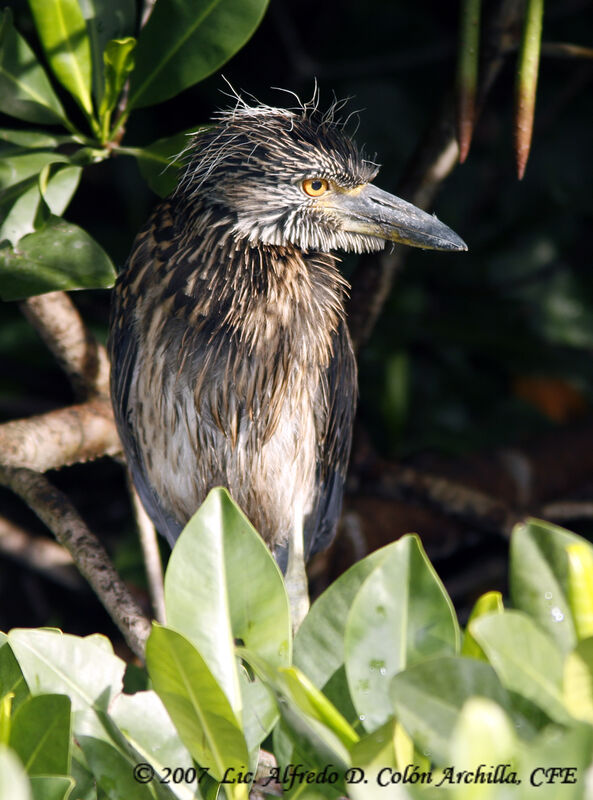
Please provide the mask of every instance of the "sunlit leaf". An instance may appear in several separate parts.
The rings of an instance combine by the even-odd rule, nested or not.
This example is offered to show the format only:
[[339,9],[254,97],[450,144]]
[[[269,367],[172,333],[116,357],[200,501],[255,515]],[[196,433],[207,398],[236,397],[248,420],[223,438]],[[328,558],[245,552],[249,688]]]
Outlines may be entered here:
[[562,698],[562,683],[563,663],[562,654],[551,638],[546,634],[526,615],[517,611],[507,611],[502,614],[487,615],[474,620],[470,626],[470,631],[484,651],[505,687],[532,702],[552,718],[560,722],[565,722],[570,719]]
[[[247,747],[237,718],[225,694],[200,654],[192,644],[180,634],[172,630],[155,624],[147,643],[146,654],[147,667],[156,692],[163,702],[185,745],[198,763],[208,765],[210,772],[216,780],[220,781],[228,768],[244,769],[248,761]],[[247,787],[243,784],[235,784],[227,787],[227,795],[238,800],[247,800]]]
[[69,697],[59,694],[44,694],[29,697],[19,708],[15,714],[11,725],[10,745],[19,756],[29,775],[58,774],[67,774],[70,767],[71,706]]
[[482,649],[472,636],[470,629],[470,623],[475,619],[489,613],[502,613],[504,609],[501,592],[493,591],[484,594],[478,598],[470,614],[467,627],[463,638],[461,650],[461,655],[481,659],[487,662],[487,658]]
[[127,37],[123,39],[113,39],[107,43],[104,53],[104,93],[100,108],[101,117],[110,112],[115,106],[126,81],[134,66],[133,51],[136,45],[136,40],[132,37]]
[[345,661],[349,687],[354,704],[366,729],[371,730],[383,724],[393,713],[389,692],[390,680],[401,670],[430,656],[438,656],[455,653],[459,646],[459,633],[456,616],[451,601],[422,548],[418,537],[407,535],[398,541],[391,552],[367,578],[354,598],[348,618],[344,641],[346,657]]
[[31,122],[53,124],[61,122],[65,119],[64,111],[51,86],[44,70],[26,41],[13,27],[11,13],[7,8],[4,12],[0,29],[0,111],[11,116]]
[[91,86],[91,61],[90,46],[85,22],[78,0],[28,0],[35,22],[36,28],[50,66],[55,75],[62,84],[73,96],[88,116],[92,115]]
[[564,662],[563,685],[563,696],[568,711],[576,718],[593,724],[593,637],[580,641],[575,650],[568,654]]
[[241,48],[259,25],[267,5],[267,0],[213,0],[209,3],[196,4],[193,0],[159,0],[140,35],[136,55],[136,67],[131,78],[129,107],[147,106],[167,99],[203,79],[215,71]]
[[26,774],[21,763],[15,753],[4,745],[0,745],[0,797],[3,800],[33,800],[30,785]]

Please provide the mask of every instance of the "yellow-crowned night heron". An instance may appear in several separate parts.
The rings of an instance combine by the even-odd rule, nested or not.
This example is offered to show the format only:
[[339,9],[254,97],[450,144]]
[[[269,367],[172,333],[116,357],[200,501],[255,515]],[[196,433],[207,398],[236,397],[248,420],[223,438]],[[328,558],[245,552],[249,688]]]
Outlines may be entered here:
[[185,524],[213,486],[226,486],[269,545],[283,570],[297,623],[308,605],[304,560],[332,542],[340,511],[356,401],[356,366],[344,314],[345,279],[341,276],[334,250],[364,252],[382,249],[387,241],[440,250],[465,250],[464,242],[436,218],[370,184],[379,168],[364,158],[338,125],[305,109],[295,112],[263,106],[250,107],[240,101],[234,110],[218,114],[211,128],[195,136],[190,147],[186,169],[174,194],[158,206],[138,236],[116,286],[111,326],[112,396],[119,432],[136,488],[155,526],[173,544]]

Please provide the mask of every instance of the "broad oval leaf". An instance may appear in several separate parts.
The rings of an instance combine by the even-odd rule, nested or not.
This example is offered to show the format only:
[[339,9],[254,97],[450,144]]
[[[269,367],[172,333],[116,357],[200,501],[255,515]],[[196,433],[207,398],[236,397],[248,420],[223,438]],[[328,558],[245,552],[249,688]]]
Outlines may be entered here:
[[68,800],[75,786],[75,781],[72,777],[65,775],[45,775],[29,777],[34,800]]
[[551,718],[562,723],[568,722],[570,718],[562,698],[563,656],[554,641],[526,615],[518,611],[507,611],[501,614],[490,614],[474,620],[470,625],[470,631],[484,651],[505,687],[530,701],[540,708]]
[[92,116],[91,85],[91,61],[90,46],[85,22],[78,0],[28,0],[35,22],[37,31],[50,66],[56,77],[72,95],[88,116]]
[[393,713],[389,697],[389,685],[391,678],[406,667],[431,656],[449,655],[458,651],[460,634],[454,609],[446,592],[422,548],[418,536],[406,535],[399,540],[388,555],[367,578],[355,597],[348,618],[345,635],[346,672],[353,702],[364,726],[371,730],[385,723]]
[[159,0],[140,34],[136,56],[136,67],[131,77],[129,108],[146,106],[166,100],[211,74],[229,59],[246,43],[258,26],[264,14],[268,0],[209,0],[209,2],[197,3],[193,0]]
[[510,550],[510,593],[513,606],[529,615],[546,631],[565,652],[570,650],[576,645],[576,634],[568,597],[568,559],[566,547],[572,544],[583,543],[591,547],[584,539],[562,528],[540,520],[531,519],[524,523],[518,524],[513,531]]
[[[209,766],[209,772],[219,782],[227,769],[244,770],[248,762],[247,746],[235,713],[222,689],[199,652],[185,637],[173,630],[154,624],[146,649],[147,667],[155,690],[163,702],[185,745],[197,762]],[[247,800],[247,786],[235,783],[232,788],[234,798]]]
[[451,735],[465,702],[473,696],[486,697],[505,710],[509,708],[509,697],[491,666],[479,660],[456,657],[445,657],[429,659],[408,668],[394,677],[390,685],[390,692],[397,718],[412,737],[417,747],[438,764],[450,763],[451,753]]
[[4,643],[0,636],[0,700],[8,695],[12,695],[12,708],[13,712],[30,696],[30,692],[21,669],[11,648],[3,633]]
[[35,123],[53,124],[65,121],[65,114],[60,102],[53,90],[44,70],[26,41],[13,27],[11,12],[5,9],[0,29],[0,111],[14,117]]
[[152,190],[161,197],[166,197],[174,190],[178,183],[181,164],[180,158],[190,142],[191,136],[197,132],[195,128],[158,140],[143,148],[128,148],[124,150],[135,156],[141,173]]
[[225,489],[213,489],[180,536],[170,557],[165,579],[165,600],[168,624],[188,638],[198,649],[237,713],[242,707],[234,653],[234,640],[241,640],[244,645],[273,665],[282,666],[290,663],[291,639],[288,601],[280,572],[268,548]]
[[563,681],[563,694],[566,707],[575,718],[593,724],[593,637],[580,641],[575,650],[568,654],[564,662]]
[[100,647],[90,639],[86,639],[52,630],[32,629],[13,629],[8,635],[9,643],[31,690],[35,694],[55,693],[69,695],[73,711],[92,709],[106,711],[112,699],[122,691],[125,663],[120,658]]
[[487,662],[487,658],[483,651],[472,635],[469,629],[469,625],[473,620],[490,613],[503,613],[504,607],[501,593],[497,591],[491,591],[480,596],[476,602],[470,614],[462,642],[461,655],[481,659]]
[[67,774],[70,767],[71,715],[71,699],[61,694],[45,694],[30,697],[19,707],[12,720],[9,744],[19,756],[29,775],[60,774]]
[[86,761],[101,792],[98,796],[114,800],[154,800],[155,792],[149,783],[142,783],[135,779],[134,768],[135,764],[132,758],[125,755],[108,741],[85,735],[78,735],[77,740],[84,753]]
[[106,288],[114,285],[115,271],[109,256],[83,229],[59,217],[51,216],[43,228],[20,239],[17,250],[7,246],[0,248],[0,295],[6,300],[22,299],[34,295],[56,290],[71,290],[83,288]]

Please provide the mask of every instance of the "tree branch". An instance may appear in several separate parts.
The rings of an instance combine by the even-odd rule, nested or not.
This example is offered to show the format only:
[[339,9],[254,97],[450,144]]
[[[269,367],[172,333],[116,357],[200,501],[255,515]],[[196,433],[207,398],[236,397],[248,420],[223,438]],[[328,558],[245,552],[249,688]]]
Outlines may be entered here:
[[79,570],[89,583],[121,632],[133,652],[143,661],[146,641],[150,632],[151,622],[144,614],[113,567],[107,553],[98,539],[86,526],[66,496],[56,488],[42,475],[27,469],[13,469],[0,467],[0,483],[10,488],[21,497],[54,534],[56,538],[70,553]]

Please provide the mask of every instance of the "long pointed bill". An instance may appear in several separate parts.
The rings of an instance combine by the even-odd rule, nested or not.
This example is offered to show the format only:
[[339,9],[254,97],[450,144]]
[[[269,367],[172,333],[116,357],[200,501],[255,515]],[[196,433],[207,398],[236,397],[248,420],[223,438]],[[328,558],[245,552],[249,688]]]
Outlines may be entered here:
[[332,195],[331,209],[339,213],[344,230],[373,236],[389,241],[397,242],[420,248],[445,251],[465,251],[468,247],[461,238],[434,216],[401,199],[382,190],[372,184],[367,184],[360,189],[345,193]]

